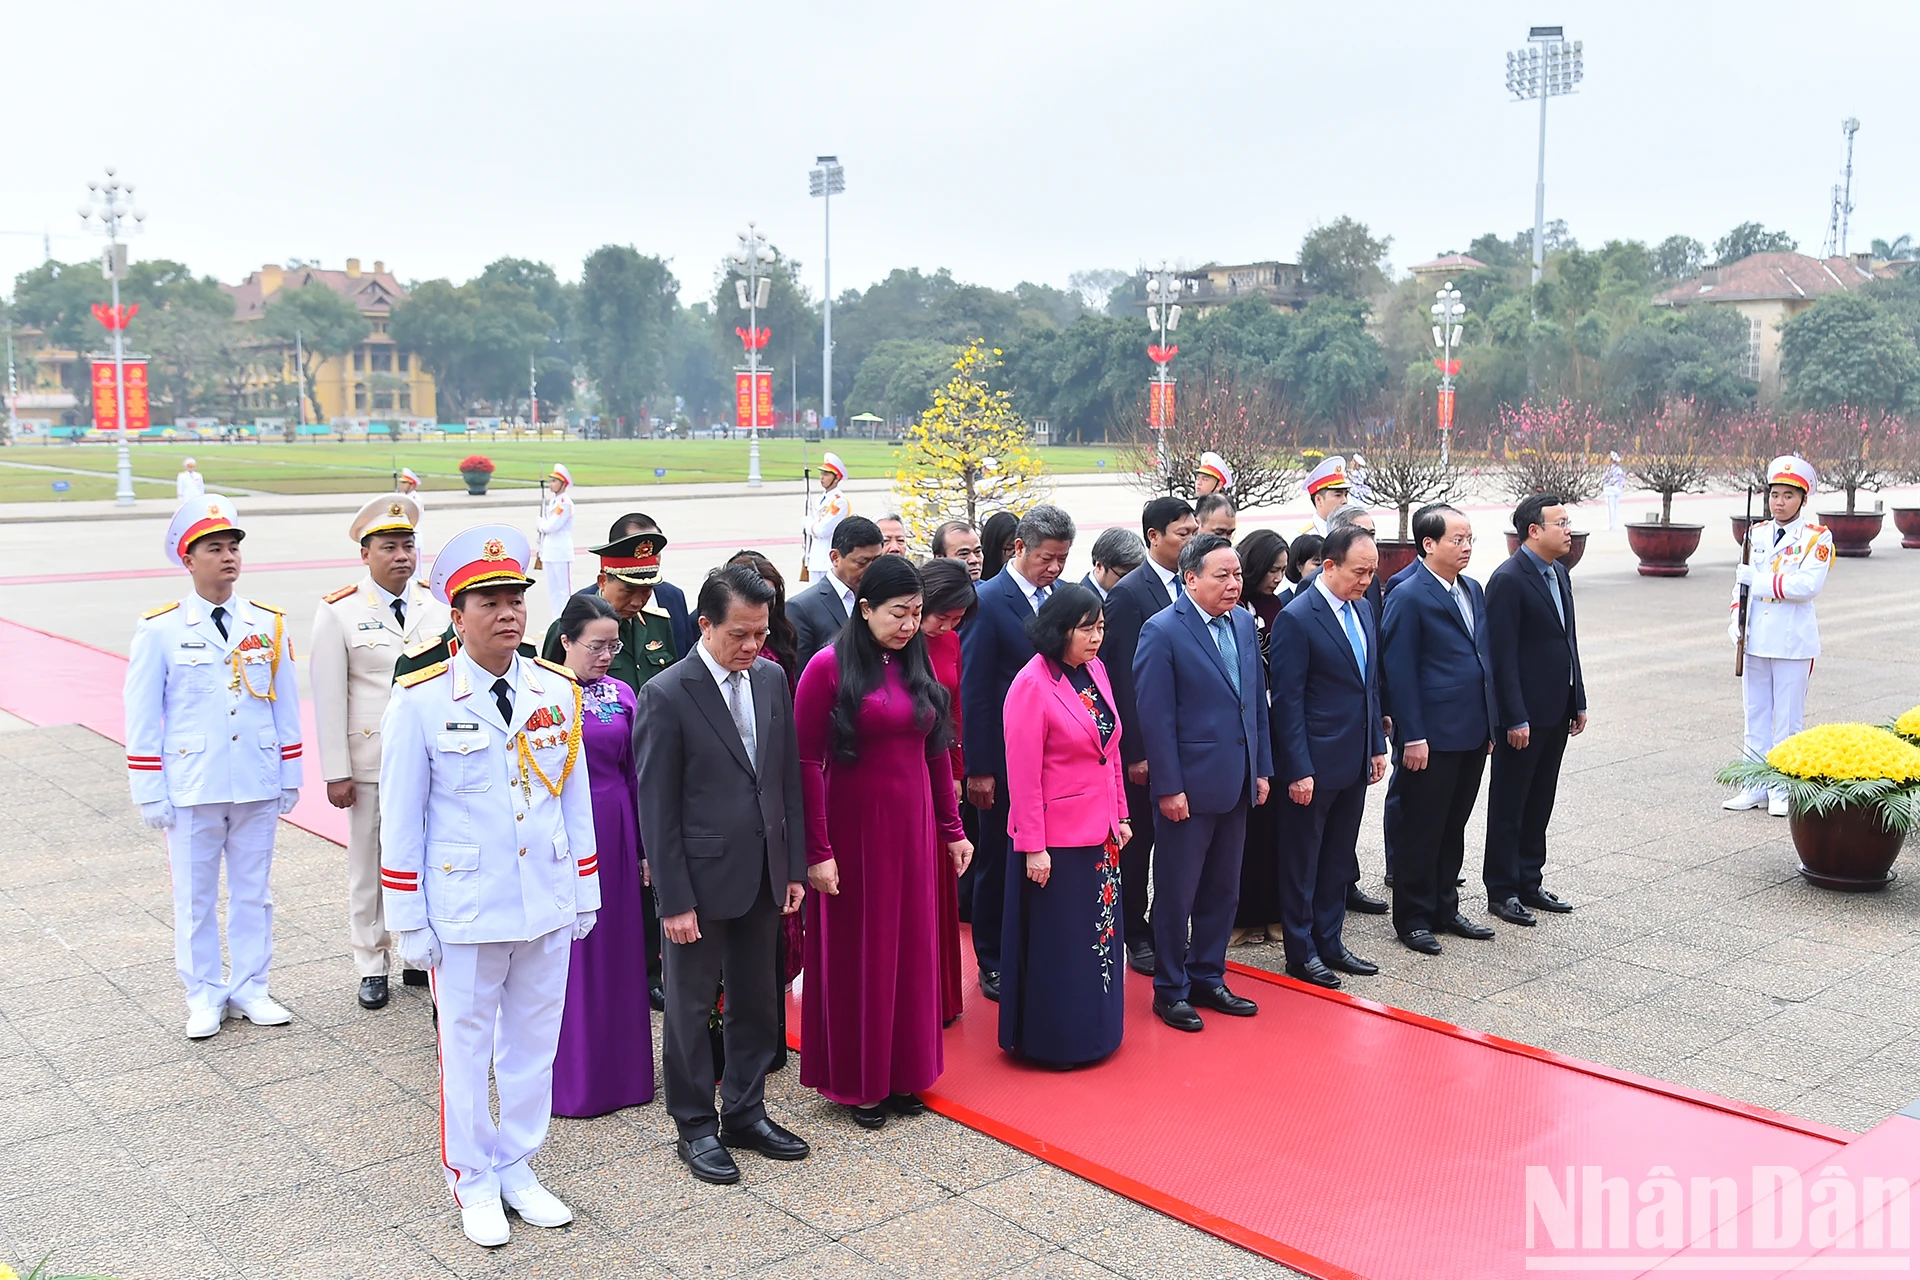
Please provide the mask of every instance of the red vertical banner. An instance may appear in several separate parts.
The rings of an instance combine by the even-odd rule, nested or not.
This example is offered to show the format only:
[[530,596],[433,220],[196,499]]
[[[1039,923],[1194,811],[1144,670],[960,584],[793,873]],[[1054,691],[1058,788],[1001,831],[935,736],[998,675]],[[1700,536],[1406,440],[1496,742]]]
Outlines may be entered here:
[[150,428],[151,422],[148,383],[148,367],[146,361],[124,361],[124,378],[126,401],[126,416],[127,430],[131,433],[144,433]]
[[1154,380],[1149,383],[1149,426],[1158,429],[1172,428],[1174,422],[1175,410],[1175,382]]
[[91,387],[95,430],[110,431],[117,428],[117,386],[114,362],[95,360],[92,365]]
[[753,426],[754,401],[751,372],[744,370],[736,370],[736,425],[743,428]]
[[[94,360],[91,369],[92,400],[95,430],[112,431],[119,429],[115,363],[111,360]],[[123,363],[126,392],[126,426],[130,433],[145,432],[151,425],[147,363],[145,359],[125,359]]]
[[755,418],[752,424],[757,427],[772,427],[774,420],[772,377],[770,369],[758,371],[754,399]]
[[1442,432],[1450,431],[1453,424],[1454,413],[1455,393],[1452,388],[1441,388],[1438,393],[1438,425]]

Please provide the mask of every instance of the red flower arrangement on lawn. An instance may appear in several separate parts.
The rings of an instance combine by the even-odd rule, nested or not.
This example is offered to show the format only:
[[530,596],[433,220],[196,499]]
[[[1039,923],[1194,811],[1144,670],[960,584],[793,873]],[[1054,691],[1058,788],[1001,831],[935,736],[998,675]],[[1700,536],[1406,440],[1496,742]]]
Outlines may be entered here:
[[492,473],[495,469],[495,464],[487,457],[483,455],[471,455],[461,461],[458,469],[462,472],[475,472]]

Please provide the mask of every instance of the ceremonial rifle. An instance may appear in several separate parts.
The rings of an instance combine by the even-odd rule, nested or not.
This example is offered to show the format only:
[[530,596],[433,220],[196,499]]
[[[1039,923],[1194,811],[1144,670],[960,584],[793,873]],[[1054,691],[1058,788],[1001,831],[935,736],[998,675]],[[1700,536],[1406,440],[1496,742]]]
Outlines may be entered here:
[[803,559],[798,579],[801,583],[810,581],[810,566],[812,534],[811,525],[812,520],[811,493],[811,473],[810,468],[802,468],[805,485],[803,501]]
[[[1750,585],[1742,585],[1739,592],[1738,609],[1738,635],[1734,673],[1738,678],[1743,676],[1748,624]],[[1750,565],[1753,517],[1752,506],[1754,490],[1750,484],[1747,488],[1746,515],[1746,528],[1743,543],[1742,566]]]
[[[543,522],[547,512],[548,484],[543,478],[538,482],[537,487],[539,506],[539,521]],[[542,561],[538,549],[542,536],[537,522],[534,544],[536,549],[531,568],[536,571],[542,569]]]

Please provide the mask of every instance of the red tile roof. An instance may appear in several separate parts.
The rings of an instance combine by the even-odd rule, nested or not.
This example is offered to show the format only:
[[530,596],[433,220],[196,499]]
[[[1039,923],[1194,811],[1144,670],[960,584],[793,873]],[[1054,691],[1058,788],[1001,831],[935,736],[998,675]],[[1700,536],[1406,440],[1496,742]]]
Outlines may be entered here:
[[1889,278],[1893,273],[1885,267],[1863,268],[1850,258],[1836,257],[1823,260],[1792,252],[1757,253],[1730,264],[1708,268],[1701,274],[1656,296],[1655,304],[1677,306],[1698,302],[1812,299],[1827,293],[1849,291],[1876,278]]
[[[398,302],[406,299],[408,294],[391,272],[363,272],[353,277],[343,270],[301,267],[284,269],[279,290],[300,288],[309,283],[321,283],[355,303],[364,315],[385,315]],[[251,273],[238,285],[220,285],[234,299],[237,318],[243,320],[259,318],[272,294],[265,293],[261,271]]]
[[1484,268],[1488,265],[1466,254],[1451,253],[1427,262],[1417,264],[1407,269],[1413,273],[1443,272],[1449,270],[1467,270]]

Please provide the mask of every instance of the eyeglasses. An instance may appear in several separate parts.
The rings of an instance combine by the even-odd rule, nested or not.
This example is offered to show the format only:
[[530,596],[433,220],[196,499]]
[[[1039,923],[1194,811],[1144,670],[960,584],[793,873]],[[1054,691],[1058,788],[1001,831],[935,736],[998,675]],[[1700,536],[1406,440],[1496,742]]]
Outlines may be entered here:
[[1571,530],[1573,523],[1570,518],[1565,518],[1551,523],[1548,527],[1564,530]]
[[1474,546],[1475,539],[1472,534],[1461,534],[1448,537],[1443,540],[1447,544],[1464,547]]
[[617,656],[623,651],[624,645],[623,641],[617,639],[609,641],[601,641],[587,642],[582,646],[586,651],[595,655]]

